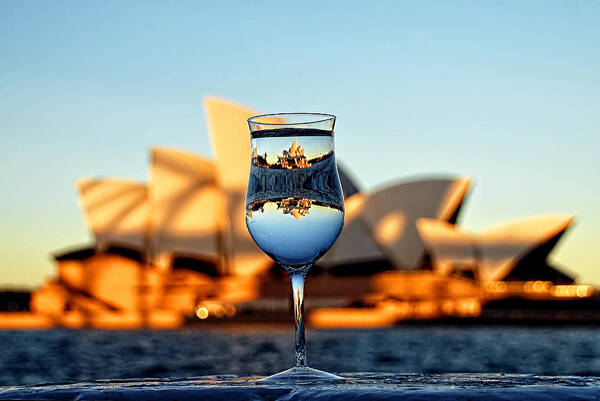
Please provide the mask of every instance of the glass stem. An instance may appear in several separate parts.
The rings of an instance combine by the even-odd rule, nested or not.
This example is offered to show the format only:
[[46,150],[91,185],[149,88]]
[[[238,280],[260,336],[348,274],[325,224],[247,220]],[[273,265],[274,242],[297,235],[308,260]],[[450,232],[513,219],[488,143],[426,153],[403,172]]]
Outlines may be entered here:
[[305,340],[304,309],[304,282],[308,267],[307,268],[289,272],[292,285],[294,308],[295,332],[295,367],[308,367],[307,362]]

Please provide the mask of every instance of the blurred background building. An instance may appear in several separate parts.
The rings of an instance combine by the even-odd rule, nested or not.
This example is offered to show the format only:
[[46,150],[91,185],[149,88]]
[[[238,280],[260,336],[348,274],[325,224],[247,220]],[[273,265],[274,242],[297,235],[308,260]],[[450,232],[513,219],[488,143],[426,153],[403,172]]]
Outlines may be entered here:
[[[57,275],[31,294],[5,294],[3,304],[12,306],[0,317],[0,327],[136,328],[140,327],[165,328],[214,323],[289,320],[290,296],[287,274],[255,245],[245,226],[244,199],[249,167],[250,143],[246,119],[258,112],[221,99],[206,98],[205,107],[213,151],[211,160],[183,150],[160,147],[151,148],[148,183],[112,178],[78,180],[77,186],[86,221],[96,241],[92,244],[55,252]],[[462,177],[430,177],[402,181],[374,191],[360,191],[345,166],[339,168],[346,204],[345,226],[336,244],[308,273],[306,306],[309,324],[318,327],[384,327],[411,320],[446,319],[547,320],[560,319],[596,319],[594,290],[591,286],[577,283],[570,272],[548,264],[548,255],[573,222],[573,215],[536,216],[502,224],[476,234],[464,231],[457,224],[461,208],[471,186],[470,179]]]

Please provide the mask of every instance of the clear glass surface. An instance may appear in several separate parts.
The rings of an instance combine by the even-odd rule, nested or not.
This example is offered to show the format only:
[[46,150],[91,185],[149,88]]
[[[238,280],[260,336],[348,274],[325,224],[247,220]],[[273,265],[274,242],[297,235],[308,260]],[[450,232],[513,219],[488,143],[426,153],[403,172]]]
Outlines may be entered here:
[[246,223],[250,234],[258,246],[275,261],[281,264],[290,275],[294,304],[295,338],[295,367],[258,381],[264,383],[341,381],[341,377],[307,367],[304,322],[304,280],[309,269],[334,243],[342,230],[344,219],[344,200],[335,161],[333,136],[335,116],[324,114],[294,113],[285,113],[251,117],[248,121],[251,137],[251,166],[246,199]]

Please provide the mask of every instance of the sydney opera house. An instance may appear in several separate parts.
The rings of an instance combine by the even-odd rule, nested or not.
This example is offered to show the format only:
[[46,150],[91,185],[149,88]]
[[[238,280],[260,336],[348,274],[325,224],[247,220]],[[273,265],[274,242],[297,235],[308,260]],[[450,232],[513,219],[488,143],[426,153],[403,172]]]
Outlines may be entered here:
[[[31,295],[30,312],[4,313],[0,326],[29,327],[165,328],[223,322],[257,322],[289,318],[290,298],[289,282],[282,270],[254,244],[245,227],[244,197],[249,168],[250,144],[246,119],[257,112],[221,99],[207,97],[205,107],[213,154],[210,158],[181,150],[159,147],[151,148],[148,182],[137,182],[121,179],[81,179],[76,182],[85,220],[95,239],[92,244],[54,253],[57,276]],[[436,177],[399,182],[373,192],[359,190],[344,167],[339,169],[346,209],[345,226],[337,242],[309,273],[306,302],[309,324],[315,327],[382,327],[413,320],[449,318],[471,318],[481,316],[487,305],[506,299],[541,300],[579,300],[593,296],[592,286],[575,284],[573,277],[548,263],[548,255],[574,220],[568,215],[537,216],[505,223],[478,233],[466,232],[456,223],[472,182],[466,177]]]

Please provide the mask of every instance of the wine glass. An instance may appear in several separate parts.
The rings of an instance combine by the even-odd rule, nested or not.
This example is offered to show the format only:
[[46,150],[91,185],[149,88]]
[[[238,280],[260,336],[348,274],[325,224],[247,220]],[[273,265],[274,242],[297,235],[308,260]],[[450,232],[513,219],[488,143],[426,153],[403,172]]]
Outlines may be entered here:
[[308,367],[306,354],[304,316],[304,281],[309,268],[334,244],[342,229],[344,221],[344,200],[335,160],[333,134],[336,117],[328,114],[308,113],[282,113],[255,116],[248,119],[251,137],[251,166],[246,198],[246,224],[250,234],[258,246],[269,256],[284,267],[291,279],[294,305],[295,335],[295,366],[289,369],[258,381],[264,383],[339,381],[344,379],[338,376]]

